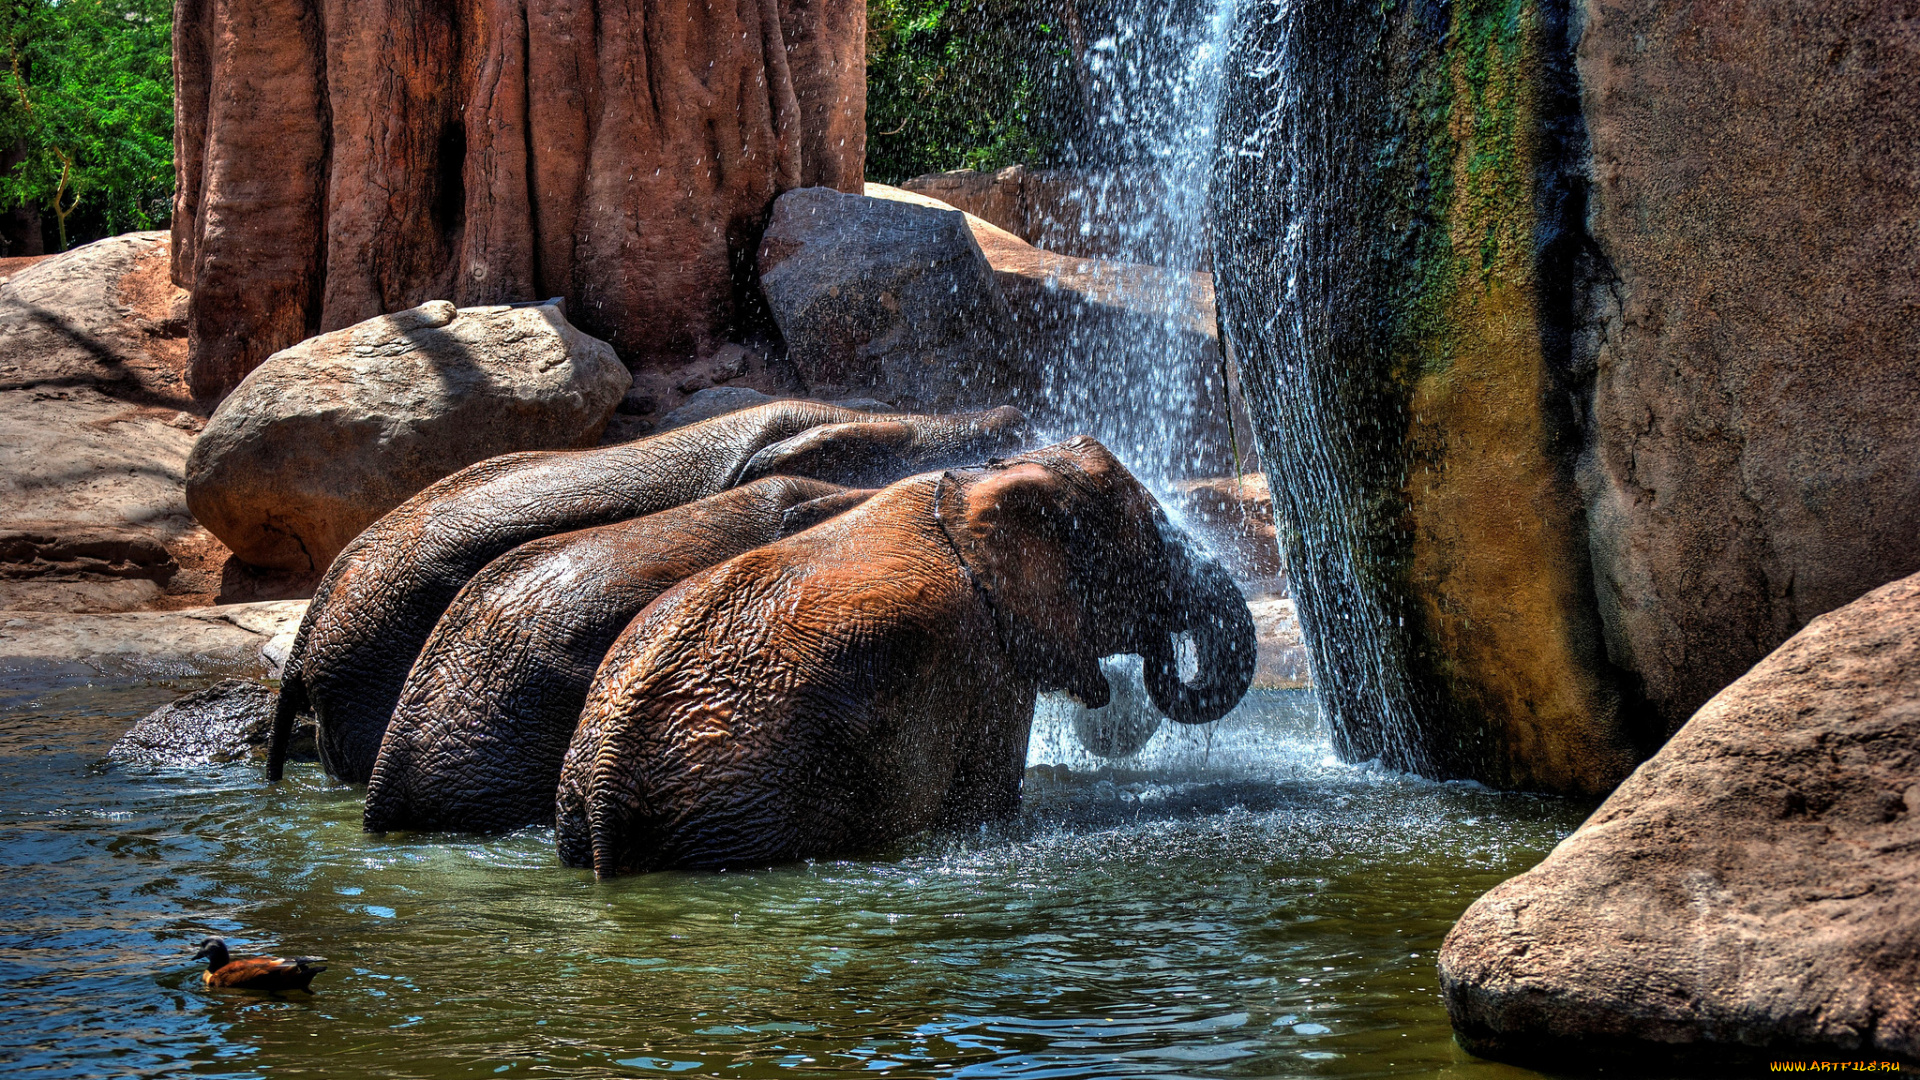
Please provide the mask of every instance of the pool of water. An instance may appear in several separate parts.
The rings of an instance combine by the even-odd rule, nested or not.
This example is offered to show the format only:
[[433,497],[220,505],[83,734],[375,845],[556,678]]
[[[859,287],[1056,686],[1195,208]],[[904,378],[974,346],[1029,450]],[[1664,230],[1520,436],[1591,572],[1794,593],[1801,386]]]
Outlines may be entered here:
[[[171,772],[103,768],[104,752],[137,716],[177,695],[185,686],[67,688],[0,700],[0,1054],[8,1076],[799,1076],[858,1073],[981,1077],[1532,1076],[1468,1056],[1450,1040],[1432,958],[1451,921],[1483,890],[1538,861],[1589,809],[1577,803],[1423,781],[1333,762],[1304,693],[1257,693],[1213,730],[1161,733],[1128,770],[1080,757],[1051,720],[1038,730],[1021,819],[977,834],[929,838],[871,860],[825,861],[749,873],[648,875],[606,883],[558,866],[545,830],[494,838],[374,838],[359,832],[359,790],[329,785],[314,765],[295,765],[277,790],[251,764]],[[208,993],[188,957],[205,933],[224,934],[238,953],[321,954],[330,964],[310,997]]]

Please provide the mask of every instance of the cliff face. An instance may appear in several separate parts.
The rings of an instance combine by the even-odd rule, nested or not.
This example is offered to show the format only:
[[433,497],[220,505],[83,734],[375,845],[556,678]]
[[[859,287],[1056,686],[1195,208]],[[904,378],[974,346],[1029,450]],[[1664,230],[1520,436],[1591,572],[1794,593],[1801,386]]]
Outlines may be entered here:
[[565,295],[578,323],[638,366],[708,351],[749,302],[751,252],[776,194],[815,183],[858,192],[864,165],[864,7],[847,0],[735,0],[719,4],[634,5],[616,0],[372,0],[181,0],[175,18],[176,124],[175,282],[194,290],[189,323],[195,393],[221,394],[271,353],[310,335],[439,298],[467,306]]
[[1593,188],[1588,226],[1606,267],[1589,292],[1594,384],[1580,476],[1592,523],[1589,537],[1609,655],[1641,681],[1663,734],[1679,727],[1702,704],[1814,618],[1920,568],[1920,174],[1914,155],[1920,132],[1920,24],[1912,4],[1745,2],[1687,6],[1643,0],[1588,0],[1578,52],[1582,112],[1590,133]]
[[1804,12],[1787,4],[1678,5],[1651,0],[1265,5],[1243,9],[1225,108],[1217,243],[1222,317],[1243,363],[1278,501],[1297,526],[1290,561],[1343,754],[1504,786],[1593,793],[1610,789],[1704,701],[1814,616],[1920,567],[1920,309],[1910,301],[1920,254],[1912,163],[1900,164],[1920,120],[1909,86],[1920,72],[1920,32],[1868,3]]

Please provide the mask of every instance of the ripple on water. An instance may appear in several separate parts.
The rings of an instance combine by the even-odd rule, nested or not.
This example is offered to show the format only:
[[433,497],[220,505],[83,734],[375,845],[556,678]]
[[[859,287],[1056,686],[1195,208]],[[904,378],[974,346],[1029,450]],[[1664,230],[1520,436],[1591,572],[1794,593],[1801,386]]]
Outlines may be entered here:
[[[332,786],[309,764],[273,790],[246,764],[187,771],[102,769],[105,750],[135,717],[179,692],[166,687],[59,689],[0,713],[0,1053],[13,1075],[786,1076],[850,1073],[1016,1077],[1523,1074],[1469,1059],[1452,1045],[1434,985],[1432,954],[1453,918],[1483,889],[1538,860],[1582,815],[1578,804],[1424,781],[1331,761],[1304,694],[1259,694],[1210,732],[1170,728],[1129,763],[1073,758],[1042,718],[1023,814],[998,828],[921,840],[877,859],[821,861],[751,873],[650,875],[601,884],[555,863],[548,829],[485,838],[362,834],[357,789]],[[186,958],[204,933],[224,933],[239,950],[328,956],[317,995],[264,998],[207,994]]]

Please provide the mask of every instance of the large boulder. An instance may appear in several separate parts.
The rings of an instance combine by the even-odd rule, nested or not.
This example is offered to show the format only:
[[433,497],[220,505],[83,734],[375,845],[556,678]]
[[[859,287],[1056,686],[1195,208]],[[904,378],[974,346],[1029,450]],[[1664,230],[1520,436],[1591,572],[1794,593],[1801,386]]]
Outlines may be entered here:
[[1792,1054],[1920,1062],[1920,724],[1920,579],[1919,575],[1895,582],[1814,621],[1712,700],[1540,865],[1485,894],[1458,922],[1439,955],[1440,974],[1449,1012],[1462,1043],[1485,1056],[1564,1063],[1600,1054],[1687,1058],[1724,1065],[1737,1055],[1778,1058]]
[[594,445],[632,379],[608,345],[571,327],[557,304],[456,309],[451,302],[436,301],[304,341],[269,358],[215,412],[186,464],[186,497],[194,516],[248,564],[308,573],[319,572],[361,530],[420,489],[478,460],[517,450],[581,448]]
[[947,411],[1030,401],[1034,380],[1007,339],[1013,319],[963,212],[813,187],[780,196],[759,250],[757,269],[769,308],[788,346],[788,359],[810,397],[872,396],[889,401],[905,411]]
[[193,388],[205,397],[226,391],[269,355],[304,338],[445,296],[464,306],[566,295],[582,326],[643,368],[711,353],[742,314],[747,293],[738,279],[778,192],[813,183],[858,190],[864,167],[864,5],[848,0],[751,0],[624,5],[585,0],[402,0],[368,4],[329,0],[181,0],[174,18],[176,169],[174,279],[194,291],[190,316]]
[[184,294],[168,281],[169,243],[164,233],[148,232],[112,237],[33,262],[0,281],[0,610],[125,611],[166,601],[170,594],[204,589],[179,572],[192,542],[211,539],[195,527],[182,493],[185,462],[201,422],[185,386]]
[[[1039,169],[1016,165],[985,173],[964,169],[918,176],[900,183],[899,188],[935,199],[979,217],[1037,247],[1066,256],[1133,263],[1153,263],[1181,245],[1176,238],[1162,234],[1169,203],[1176,199],[1168,178],[1148,166],[1136,163],[1110,170]],[[1211,257],[1202,247],[1177,269],[1206,269]]]
[[[965,220],[989,266],[1014,323],[1001,334],[1032,372],[1039,389],[1029,409],[1044,425],[1093,434],[1107,444],[1129,448],[1129,466],[1154,478],[1214,475],[1257,464],[1249,426],[1236,454],[1229,434],[1210,273],[1076,257],[1041,248],[969,211]],[[954,207],[921,192],[868,183],[868,196],[946,211]],[[1157,430],[1142,444],[1142,417]]]

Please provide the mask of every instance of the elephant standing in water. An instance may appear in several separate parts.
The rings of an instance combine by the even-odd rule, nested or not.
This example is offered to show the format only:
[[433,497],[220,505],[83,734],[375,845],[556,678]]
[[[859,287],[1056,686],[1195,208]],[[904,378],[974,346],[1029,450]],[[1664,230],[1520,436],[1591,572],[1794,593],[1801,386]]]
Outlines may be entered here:
[[[1060,688],[1096,708],[1109,700],[1100,658],[1127,652],[1144,657],[1148,690],[1161,710],[1180,723],[1210,723],[1236,704],[1252,680],[1257,643],[1247,605],[1225,569],[1200,555],[1170,525],[1151,495],[1098,443],[1083,437],[1006,461],[903,480],[832,521],[701,572],[661,595],[622,633],[600,666],[563,764],[556,823],[561,858],[603,876],[671,867],[721,868],[870,850],[931,825],[965,826],[1016,810],[1036,692]],[[1191,682],[1181,679],[1176,643],[1183,632],[1193,639],[1199,666]]]
[[405,828],[495,831],[552,822],[561,763],[596,669],[616,637],[650,600],[691,574],[830,517],[872,496],[871,489],[847,489],[820,481],[774,476],[645,517],[528,542],[489,562],[454,598],[413,665],[385,734],[367,791],[363,824],[373,833]]
[[[1030,440],[1026,417],[1012,407],[954,416],[879,416],[817,403],[790,401],[759,406],[635,442],[585,451],[523,452],[487,459],[433,484],[368,527],[331,563],[297,632],[275,710],[268,774],[278,780],[295,714],[310,709],[315,715],[321,759],[329,774],[346,782],[366,782],[408,671],[442,613],[462,586],[492,559],[530,540],[654,513],[726,490],[744,480],[805,467],[812,478],[870,487],[918,470],[980,460],[1021,448]],[[785,444],[825,425],[827,431]]]

